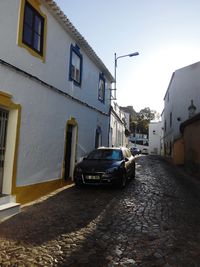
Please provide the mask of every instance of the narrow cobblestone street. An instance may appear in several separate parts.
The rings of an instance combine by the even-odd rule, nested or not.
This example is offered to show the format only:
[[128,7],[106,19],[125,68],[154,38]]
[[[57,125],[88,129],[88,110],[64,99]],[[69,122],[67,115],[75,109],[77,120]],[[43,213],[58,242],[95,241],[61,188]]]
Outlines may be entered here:
[[131,181],[123,191],[116,188],[107,188],[90,187],[79,189],[73,186],[50,196],[44,200],[25,207],[21,213],[5,221],[0,224],[0,266],[31,266],[102,267],[122,266],[149,267],[200,267],[200,202],[183,180],[181,174],[173,167],[159,157],[149,156],[141,156],[136,159],[137,165],[135,180]]

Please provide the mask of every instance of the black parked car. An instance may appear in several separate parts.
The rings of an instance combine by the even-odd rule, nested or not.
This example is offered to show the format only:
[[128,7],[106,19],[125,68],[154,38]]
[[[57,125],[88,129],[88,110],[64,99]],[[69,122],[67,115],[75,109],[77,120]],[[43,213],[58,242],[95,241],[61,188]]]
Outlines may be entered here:
[[75,166],[74,175],[74,180],[75,184],[79,186],[85,184],[95,185],[110,184],[116,184],[122,188],[124,188],[127,182],[127,179],[135,178],[135,163],[134,158],[129,149],[127,148],[102,147],[101,147],[92,151],[91,153]]

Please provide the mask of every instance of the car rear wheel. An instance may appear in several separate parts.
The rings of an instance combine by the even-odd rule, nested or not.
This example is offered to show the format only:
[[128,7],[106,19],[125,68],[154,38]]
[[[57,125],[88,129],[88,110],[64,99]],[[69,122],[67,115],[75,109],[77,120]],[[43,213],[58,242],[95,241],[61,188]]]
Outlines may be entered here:
[[134,179],[135,177],[135,168],[134,168],[131,179]]
[[135,177],[135,165],[132,173],[131,179],[134,179]]
[[124,171],[120,180],[120,184],[119,185],[121,189],[125,188],[127,181],[127,175],[125,171]]
[[76,180],[74,182],[76,187],[82,187],[83,185],[84,184],[80,181]]

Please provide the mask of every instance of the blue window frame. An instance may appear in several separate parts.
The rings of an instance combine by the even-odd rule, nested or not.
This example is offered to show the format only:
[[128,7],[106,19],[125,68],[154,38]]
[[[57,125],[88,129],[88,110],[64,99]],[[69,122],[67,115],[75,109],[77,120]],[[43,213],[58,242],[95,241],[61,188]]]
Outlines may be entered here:
[[23,34],[22,38],[22,42],[35,51],[42,56],[43,54],[44,34],[44,18],[30,5],[28,1],[26,1],[25,4],[24,15]]
[[82,74],[82,63],[83,59],[82,58],[82,54],[80,53],[80,49],[77,44],[76,46],[71,45],[70,52],[70,58],[69,75],[69,80],[73,81],[75,85],[81,86]]
[[105,100],[105,79],[103,74],[100,74],[99,77],[99,81],[98,92],[98,96],[99,102],[100,100],[103,104]]

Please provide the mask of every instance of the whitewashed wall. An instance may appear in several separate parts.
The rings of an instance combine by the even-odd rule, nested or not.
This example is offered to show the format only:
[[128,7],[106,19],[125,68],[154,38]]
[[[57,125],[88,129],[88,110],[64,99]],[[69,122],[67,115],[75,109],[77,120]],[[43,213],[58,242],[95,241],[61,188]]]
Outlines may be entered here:
[[[165,96],[164,119],[166,123],[165,139],[173,141],[175,138],[179,137],[180,133],[180,129],[179,128],[181,123],[187,119],[188,119],[188,108],[191,103],[191,99],[194,99],[194,104],[197,108],[196,112],[200,112],[200,74],[199,76],[200,70],[200,62],[196,63],[177,70],[176,70],[173,75],[169,86]],[[172,125],[170,128],[170,113],[172,113]]]
[[[76,43],[58,22],[49,12],[45,7],[41,5],[42,12],[47,15],[47,30],[46,53],[46,60],[44,63],[39,59],[31,55],[26,49],[22,48],[17,45],[18,21],[18,17],[20,1],[18,0],[1,0],[0,7],[0,20],[4,23],[0,23],[0,33],[1,39],[0,58],[16,66],[50,84],[61,90],[98,108],[105,112],[108,112],[108,105],[110,102],[110,91],[107,89],[112,87],[107,79],[107,84],[105,100],[105,104],[102,104],[98,99],[98,87],[99,73],[103,72],[98,68],[80,47],[80,51],[83,56],[83,64],[82,83],[81,87],[75,86],[69,79],[69,73],[70,47],[71,45]],[[9,10],[9,17],[6,11]]]
[[128,140],[125,135],[125,126],[122,119],[125,118],[125,114],[120,108],[116,102],[114,102],[112,103],[113,109],[115,111],[111,111],[110,126],[110,132],[109,145],[112,146],[124,146],[128,145]]
[[[102,71],[93,62],[81,48],[80,50],[83,56],[83,60],[82,87],[74,86],[72,82],[68,80],[69,72],[70,44],[75,44],[74,40],[70,37],[57,21],[48,11],[44,6],[42,10],[47,16],[47,37],[46,58],[45,63],[33,56],[25,49],[18,46],[17,43],[19,0],[2,0],[0,4],[0,34],[1,38],[0,55],[1,59],[25,71],[47,83],[93,107],[98,110],[92,109],[54,91],[32,79],[14,70],[0,64],[0,91],[7,92],[13,96],[12,100],[17,103],[22,106],[17,168],[17,186],[27,185],[45,181],[53,180],[61,177],[62,164],[64,153],[66,123],[71,117],[75,118],[78,124],[77,160],[94,148],[95,144],[95,135],[97,127],[101,127],[102,141],[102,145],[108,145],[109,131],[109,117],[101,113],[109,114],[110,102],[109,95],[110,82],[106,80],[107,86],[106,90],[105,103],[101,103],[98,99],[98,89],[99,75]],[[8,15],[7,10],[9,10],[9,17]]]
[[162,129],[163,123],[161,122],[151,122],[149,125],[149,154],[154,154],[159,155],[161,154],[161,150],[162,134]]
[[64,153],[65,131],[66,123],[71,117],[75,118],[78,124],[77,160],[87,152],[94,148],[95,140],[95,133],[97,125],[101,126],[102,130],[103,145],[106,145],[108,141],[108,130],[109,118],[71,101],[67,98],[52,91],[47,88],[40,86],[34,81],[20,75],[14,72],[9,73],[5,67],[0,67],[0,78],[2,91],[8,92],[13,95],[13,99],[15,103],[20,103],[22,107],[20,134],[18,157],[17,185],[22,185],[54,179],[61,177],[62,164]]

